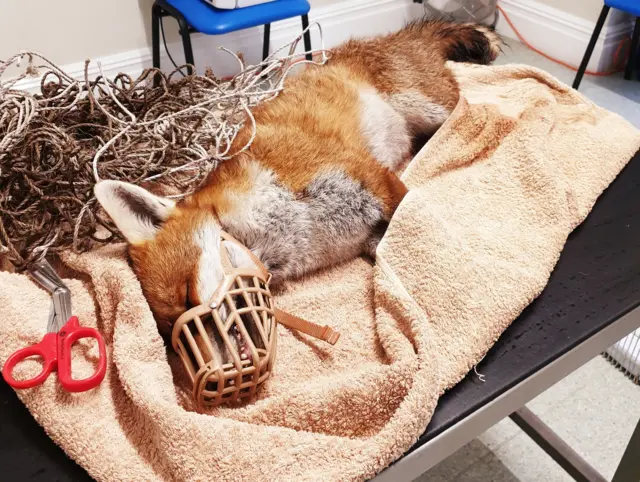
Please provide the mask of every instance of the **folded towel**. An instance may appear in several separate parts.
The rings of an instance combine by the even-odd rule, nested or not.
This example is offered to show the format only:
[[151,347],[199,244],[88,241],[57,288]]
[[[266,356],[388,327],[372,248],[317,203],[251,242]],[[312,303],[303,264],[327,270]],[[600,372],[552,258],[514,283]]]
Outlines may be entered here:
[[[361,258],[291,285],[276,300],[282,309],[340,330],[342,337],[334,347],[280,327],[275,371],[255,400],[241,407],[201,410],[194,407],[187,378],[176,355],[166,349],[121,245],[81,255],[65,254],[65,276],[73,294],[74,311],[84,325],[100,328],[109,347],[109,370],[101,387],[85,393],[67,394],[52,375],[42,386],[17,393],[48,434],[96,480],[365,480],[401,456],[424,430],[443,391],[455,384],[480,360],[504,330],[543,289],[570,232],[586,217],[599,195],[640,147],[640,133],[617,115],[605,111],[541,71],[523,66],[492,67],[451,64],[464,93],[451,117],[406,169],[403,178],[410,191],[398,210],[378,250],[376,265]],[[0,359],[2,364],[13,351],[40,340],[44,333],[49,304],[48,296],[23,275],[0,272]],[[97,348],[81,343],[77,373],[88,373],[97,356]],[[24,373],[38,369],[34,361],[19,368]]]

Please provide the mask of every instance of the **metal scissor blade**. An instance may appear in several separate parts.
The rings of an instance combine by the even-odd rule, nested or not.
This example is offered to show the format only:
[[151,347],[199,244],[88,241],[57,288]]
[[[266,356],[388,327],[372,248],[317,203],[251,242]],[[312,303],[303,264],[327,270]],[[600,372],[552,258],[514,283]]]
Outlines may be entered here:
[[55,332],[59,331],[59,329],[57,320],[56,315],[55,305],[52,297],[50,304],[50,308],[47,326],[47,332]]
[[47,277],[51,282],[58,286],[62,287],[66,286],[63,281],[56,272],[50,264],[44,259],[36,262],[32,265],[31,271],[36,273],[40,273]]
[[52,325],[53,331],[57,332],[64,326],[71,316],[71,308],[70,297],[68,289],[66,288],[60,288],[55,291],[52,296],[55,312],[55,321]]
[[55,280],[51,279],[49,275],[45,273],[45,271],[36,266],[30,270],[30,274],[35,281],[39,284],[46,290],[52,294],[59,288],[59,284]]
[[51,293],[54,310],[54,317],[49,316],[48,331],[52,332],[59,331],[72,315],[71,295],[68,288],[46,260],[42,260],[33,264],[30,272],[33,278],[44,288]]

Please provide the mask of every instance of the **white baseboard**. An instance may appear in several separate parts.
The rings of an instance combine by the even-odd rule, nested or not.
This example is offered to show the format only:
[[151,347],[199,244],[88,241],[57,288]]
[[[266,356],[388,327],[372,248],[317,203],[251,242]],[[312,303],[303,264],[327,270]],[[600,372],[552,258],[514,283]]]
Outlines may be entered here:
[[[499,0],[499,4],[509,17],[522,36],[534,47],[555,58],[577,67],[581,61],[595,26],[597,19],[587,20],[567,13],[534,0]],[[599,73],[612,69],[616,50],[622,40],[629,37],[633,28],[632,19],[627,15],[612,9],[594,50],[588,69]],[[516,34],[501,15],[496,28],[498,32],[507,37],[517,39]]]
[[[408,21],[420,17],[423,13],[422,6],[410,0],[345,0],[329,5],[310,9],[309,18],[311,23],[317,22],[322,26],[325,48],[331,48],[353,37],[358,37],[382,34],[399,29]],[[217,76],[222,77],[235,74],[238,68],[236,61],[225,52],[220,51],[217,47],[222,46],[234,52],[243,52],[246,62],[253,64],[261,61],[263,31],[262,26],[219,36],[211,36],[200,34],[192,34],[192,43],[196,65],[199,71],[210,65]],[[135,77],[152,65],[151,48],[146,48],[93,59],[89,69],[89,77],[93,78],[99,74],[98,62],[107,77],[112,78],[122,72]],[[273,23],[271,29],[271,47],[272,51],[294,39],[302,30],[300,17]],[[60,66],[63,70],[76,79],[82,79],[84,75],[84,61]],[[174,60],[180,65],[185,61],[181,42],[172,42],[167,45]],[[28,90],[39,89],[40,78],[28,78],[17,84],[16,88]],[[161,68],[167,72],[173,69],[161,40]],[[320,48],[320,43],[317,29],[312,30],[312,48]],[[174,30],[175,21],[167,16],[164,20],[165,31]],[[301,41],[299,51],[303,50]]]

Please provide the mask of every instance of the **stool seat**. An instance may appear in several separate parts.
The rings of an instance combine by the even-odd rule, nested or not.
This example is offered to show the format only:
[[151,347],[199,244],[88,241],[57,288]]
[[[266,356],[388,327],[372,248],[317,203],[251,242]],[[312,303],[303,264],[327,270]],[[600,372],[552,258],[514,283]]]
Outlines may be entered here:
[[612,8],[620,10],[633,15],[637,17],[640,16],[640,0],[605,0],[605,4]]
[[[305,56],[308,61],[313,61],[308,15],[310,5],[308,0],[277,0],[248,7],[233,9],[218,9],[202,0],[155,0],[151,7],[152,27],[152,63],[154,68],[160,69],[160,34],[164,35],[162,21],[164,17],[171,16],[177,21],[184,51],[184,56],[187,72],[192,75],[195,65],[191,37],[192,31],[210,35],[220,35],[244,29],[264,25],[264,34],[262,56],[263,61],[268,58],[269,54],[271,23],[277,21],[299,16],[302,22]],[[182,73],[179,67],[173,60],[167,49],[167,53],[174,66]],[[158,84],[161,78],[157,74],[154,78],[154,84]]]
[[306,15],[310,9],[310,3],[306,0],[279,0],[247,7],[229,10],[216,8],[202,0],[163,0],[168,4],[172,6],[183,15],[190,26],[199,32],[211,35],[220,35],[239,30],[263,25],[288,18]]

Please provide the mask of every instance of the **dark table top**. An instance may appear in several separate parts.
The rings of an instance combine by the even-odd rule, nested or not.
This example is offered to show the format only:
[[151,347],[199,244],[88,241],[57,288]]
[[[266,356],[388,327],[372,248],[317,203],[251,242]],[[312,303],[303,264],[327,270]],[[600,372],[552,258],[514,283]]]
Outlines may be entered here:
[[[507,330],[477,368],[487,379],[481,384],[473,373],[443,396],[427,430],[411,451],[423,444],[604,328],[640,304],[640,152],[598,201],[589,217],[570,237],[546,289]],[[57,481],[91,481],[86,472],[69,459],[46,435],[4,381],[0,379],[0,480]]]
[[544,291],[503,334],[476,369],[486,378],[483,384],[473,372],[442,397],[426,431],[411,451],[417,448],[511,388],[640,305],[640,151],[599,199],[587,219],[570,235],[559,260]]

